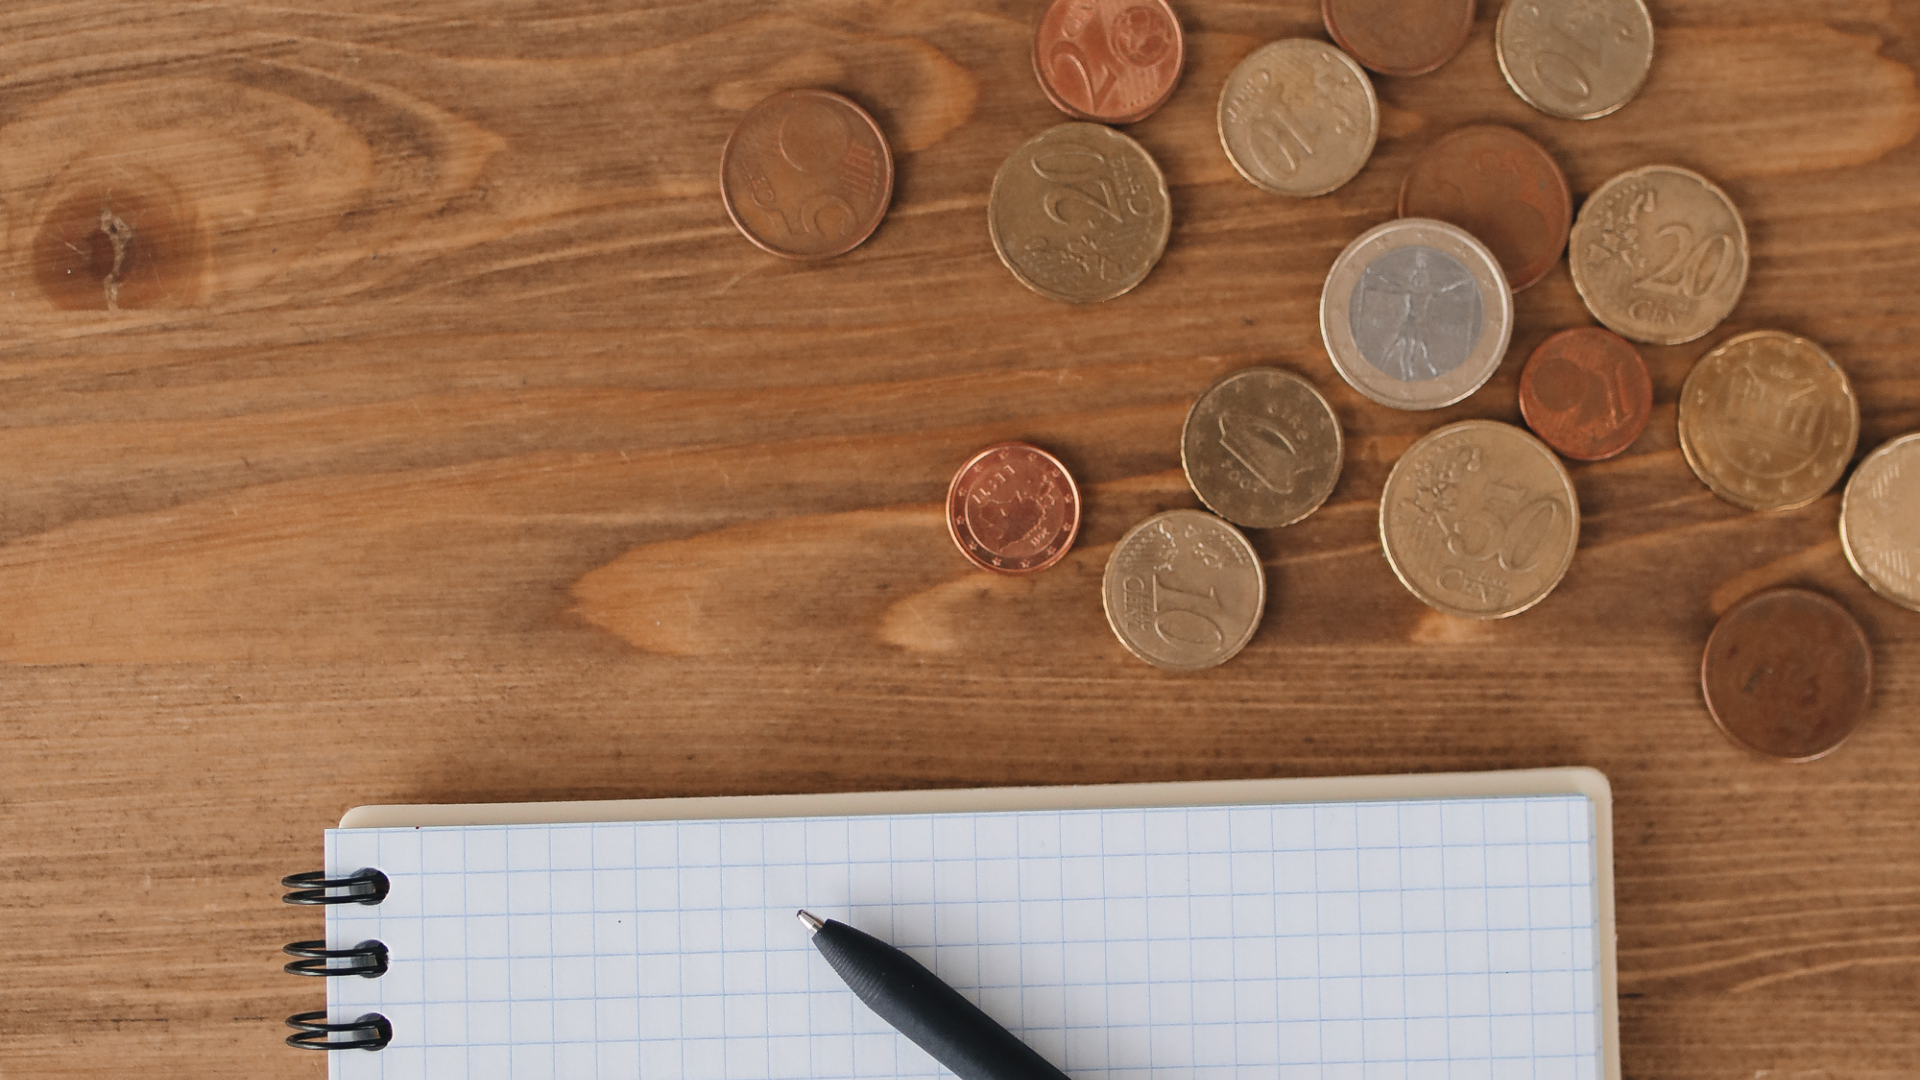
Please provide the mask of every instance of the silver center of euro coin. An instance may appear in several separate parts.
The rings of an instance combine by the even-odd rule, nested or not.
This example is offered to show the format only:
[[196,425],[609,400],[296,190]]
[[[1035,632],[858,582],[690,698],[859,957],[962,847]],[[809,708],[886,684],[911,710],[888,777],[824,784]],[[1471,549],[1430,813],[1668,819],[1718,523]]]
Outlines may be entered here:
[[1351,331],[1360,352],[1373,366],[1394,379],[1409,382],[1427,381],[1450,373],[1467,361],[1483,332],[1484,316],[1481,292],[1466,267],[1450,255],[1428,246],[1398,247],[1378,257],[1365,268],[1351,296],[1348,313]]

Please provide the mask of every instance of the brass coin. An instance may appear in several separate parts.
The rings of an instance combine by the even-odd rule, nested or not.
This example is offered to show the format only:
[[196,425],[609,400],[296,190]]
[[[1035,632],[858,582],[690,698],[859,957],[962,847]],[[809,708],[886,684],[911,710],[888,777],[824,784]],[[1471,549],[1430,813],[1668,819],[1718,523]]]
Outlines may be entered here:
[[1844,492],[1840,516],[1840,536],[1849,563],[1875,592],[1901,606],[1920,612],[1920,432],[1893,439],[1866,457],[1856,469]]
[[1416,442],[1395,465],[1384,487],[1379,528],[1388,561],[1403,584],[1422,601],[1447,614],[1476,619],[1498,619],[1518,614],[1543,600],[1564,577],[1577,546],[1580,508],[1570,476],[1553,451],[1535,437],[1509,424],[1473,419],[1442,427]]
[[1587,120],[1605,116],[1623,107],[1641,89],[1651,68],[1654,45],[1654,25],[1643,0],[1507,0],[1495,28],[1496,57],[1507,82],[1522,99],[1543,113],[1564,119]]
[[1653,344],[1680,344],[1710,333],[1733,309],[1745,286],[1749,264],[1748,236],[1736,207],[1722,190],[1693,171],[1657,164],[1633,170],[1608,180],[1584,204],[1570,234],[1570,267],[1576,289],[1596,319],[1625,338]]
[[988,209],[991,238],[999,258],[1025,286],[1049,298],[1074,303],[1100,302],[1122,295],[1144,280],[1164,251],[1171,228],[1170,196],[1162,173],[1146,150],[1126,135],[1095,123],[1071,122],[1050,129],[1017,148],[1000,167],[992,185]]
[[1156,667],[1190,672],[1219,665],[1241,651],[1258,627],[1265,605],[1265,577],[1260,561],[1245,537],[1229,523],[1203,511],[1181,509],[1155,515],[1128,532],[1116,546],[1108,562],[1103,581],[1103,604],[1110,627],[1128,651]]
[[1832,751],[1857,729],[1869,710],[1872,692],[1872,660],[1870,644],[1858,622],[1842,606],[1824,595],[1800,588],[1776,588],[1750,596],[1726,612],[1711,633],[1702,660],[1702,687],[1712,719],[1732,741],[1755,752],[1787,762],[1811,761]]
[[1345,450],[1339,421],[1323,396],[1307,380],[1281,369],[1257,367],[1230,374],[1203,393],[1189,412],[1182,434],[1182,465],[1190,485],[1206,507],[1237,525],[1256,528],[1282,527],[1303,519],[1324,503],[1339,479]]
[[1379,130],[1379,104],[1369,77],[1353,59],[1329,44],[1309,39],[1287,39],[1267,44],[1246,57],[1229,75],[1222,89],[1217,112],[1217,131],[1229,161],[1242,176],[1268,192],[1299,197],[1319,196],[1337,189],[1357,174],[1370,158]]
[[1698,477],[1719,497],[1749,510],[1785,510],[1807,505],[1825,494],[1841,476],[1856,447],[1860,423],[1858,404],[1845,374],[1824,350],[1806,339],[1778,331],[1756,331],[1733,337],[1708,353],[1694,367],[1683,386],[1678,407],[1679,439],[1686,459]]
[[1500,364],[1510,340],[1513,322],[1512,294],[1499,262],[1487,247],[1460,227],[1430,219],[1406,218],[1382,224],[1361,235],[1335,260],[1323,290],[1320,317],[1323,342],[1338,373],[1355,389],[1377,403],[1408,410],[1435,409],[1461,401],[1485,384]]

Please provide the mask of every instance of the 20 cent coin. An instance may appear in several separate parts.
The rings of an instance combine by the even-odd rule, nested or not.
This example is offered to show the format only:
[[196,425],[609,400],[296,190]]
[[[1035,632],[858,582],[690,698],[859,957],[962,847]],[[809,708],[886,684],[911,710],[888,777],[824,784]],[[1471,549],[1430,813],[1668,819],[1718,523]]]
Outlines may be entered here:
[[1217,114],[1218,135],[1231,165],[1246,179],[1271,193],[1302,197],[1323,195],[1345,184],[1365,166],[1376,143],[1380,108],[1370,79],[1351,58],[1328,44],[1308,39],[1287,39],[1265,45],[1248,56],[1229,74],[1221,93]]
[[1872,452],[1860,463],[1846,487],[1840,515],[1840,536],[1849,563],[1876,593],[1904,607],[1920,612],[1920,432],[1896,438]]
[[1733,310],[1745,286],[1749,263],[1748,236],[1738,210],[1722,190],[1695,172],[1674,166],[1657,165],[1631,170],[1604,183],[1583,205],[1571,233],[1570,264],[1575,287],[1598,322],[1630,339],[1653,344],[1678,344],[1697,339],[1712,330]]
[[1872,651],[1863,629],[1845,609],[1827,596],[1800,588],[1778,588],[1750,596],[1727,611],[1711,632],[1702,660],[1702,686],[1714,722],[1735,743],[1766,756],[1790,762],[1810,761],[1831,752],[1859,726],[1870,706],[1872,686]]
[[771,253],[794,259],[824,258],[848,252],[875,232],[891,201],[894,173],[890,147],[874,119],[850,99],[823,89],[796,89],[775,93],[747,110],[724,147],[721,174],[723,202],[732,221],[752,243]]
[[1846,375],[1823,349],[1802,337],[1771,330],[1741,334],[1714,348],[1695,365],[1683,386],[1677,411],[1681,447],[1693,471],[1717,496],[1749,510],[1788,510],[1809,504],[1826,493],[1841,476],[1858,442],[1859,407]]
[[1257,367],[1230,374],[1203,393],[1190,410],[1182,434],[1182,465],[1190,485],[1206,507],[1237,525],[1258,528],[1284,527],[1305,518],[1326,501],[1340,477],[1344,448],[1340,424],[1328,402],[1307,380],[1279,368]]
[[1163,174],[1146,150],[1128,136],[1098,124],[1073,122],[1056,126],[1023,144],[1006,159],[994,178],[988,208],[991,239],[1002,262],[1025,286],[1049,298],[1074,303],[1100,302],[1124,294],[1145,279],[1165,249],[1171,226],[1170,198]]
[[946,506],[949,532],[964,556],[980,568],[1001,573],[1020,574],[1041,571],[1057,563],[1070,549],[1080,524],[1080,498],[1072,476],[1055,457],[1027,443],[1007,442],[984,449],[961,467],[950,484]]
[[1155,515],[1128,532],[1116,546],[1108,562],[1103,581],[1103,604],[1110,627],[1128,651],[1156,667],[1187,671],[1211,668],[1233,657],[1250,640],[1261,619],[1265,602],[1265,577],[1259,559],[1245,537],[1229,523],[1202,511],[1181,509]]

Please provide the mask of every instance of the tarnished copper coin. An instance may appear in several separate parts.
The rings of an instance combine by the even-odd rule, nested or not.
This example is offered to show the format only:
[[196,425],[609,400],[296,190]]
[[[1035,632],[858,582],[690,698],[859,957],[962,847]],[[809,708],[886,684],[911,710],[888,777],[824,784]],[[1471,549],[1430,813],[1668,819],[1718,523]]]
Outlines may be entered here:
[[1053,456],[1033,446],[1017,441],[987,447],[962,466],[951,482],[946,504],[949,533],[966,558],[984,570],[1017,575],[1043,570],[1057,563],[1070,549],[1080,524],[1080,501],[1076,485],[1064,466]]
[[1643,358],[1629,342],[1603,327],[1582,327],[1555,333],[1534,350],[1522,371],[1519,386],[1519,405],[1527,426],[1562,455],[1579,460],[1599,461],[1622,453],[1641,435],[1649,421],[1653,403],[1652,383]]
[[1398,208],[1400,216],[1437,219],[1462,227],[1484,243],[1497,256],[1514,292],[1520,292],[1540,280],[1557,264],[1566,246],[1572,223],[1572,201],[1565,176],[1545,147],[1518,131],[1498,125],[1475,125],[1453,131],[1432,144],[1418,157],[1402,185]]
[[1034,38],[1033,67],[1044,93],[1062,111],[1078,119],[1113,124],[1135,123],[1156,111],[1174,92],[1184,65],[1184,39],[1176,16],[1166,0],[1054,0],[1043,14]]
[[794,259],[826,258],[849,251],[875,232],[891,201],[894,171],[890,147],[876,122],[861,107],[839,94],[817,89],[794,89],[773,94],[746,111],[724,148],[721,172],[722,195],[728,214],[747,239],[770,253]]
[[1710,635],[1702,662],[1702,684],[1711,716],[1724,733],[1736,743],[1769,757],[1795,762],[1812,760],[1831,752],[1855,730],[1869,711],[1872,686],[1872,650],[1861,626],[1841,605],[1821,594],[1798,588],[1775,588],[1746,598],[1723,615]]
[[1473,26],[1475,0],[1322,0],[1323,21],[1336,44],[1367,68],[1384,75],[1411,76],[1425,74],[1440,67],[1463,47]]

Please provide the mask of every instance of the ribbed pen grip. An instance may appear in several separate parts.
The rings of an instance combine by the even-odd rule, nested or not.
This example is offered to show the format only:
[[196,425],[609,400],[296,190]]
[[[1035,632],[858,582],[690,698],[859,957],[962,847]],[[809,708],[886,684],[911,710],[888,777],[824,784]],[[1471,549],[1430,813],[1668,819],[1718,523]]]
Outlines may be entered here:
[[872,1010],[962,1080],[1067,1080],[1066,1075],[907,954],[869,935],[837,921],[826,920],[813,938],[815,946],[854,992]]

